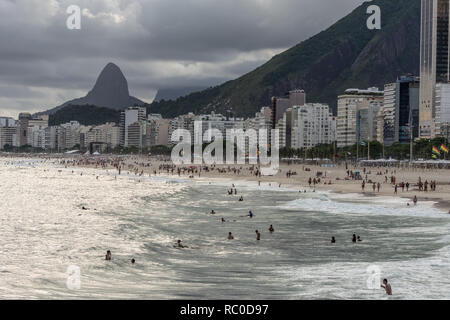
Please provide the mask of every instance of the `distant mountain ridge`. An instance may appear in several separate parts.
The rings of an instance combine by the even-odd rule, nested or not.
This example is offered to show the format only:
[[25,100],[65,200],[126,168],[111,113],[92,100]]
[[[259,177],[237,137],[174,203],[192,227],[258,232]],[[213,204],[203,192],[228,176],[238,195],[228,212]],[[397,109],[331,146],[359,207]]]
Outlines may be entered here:
[[154,99],[155,102],[158,102],[162,100],[175,100],[181,97],[188,95],[192,93],[201,91],[207,88],[206,87],[206,86],[202,87],[185,87],[175,88],[159,89]]
[[128,83],[125,77],[119,67],[113,63],[108,63],[100,73],[92,90],[84,97],[68,101],[57,107],[38,114],[53,114],[57,111],[68,106],[79,106],[88,105],[113,109],[116,110],[122,110],[130,106],[137,105],[145,105],[146,103],[136,98],[129,95]]
[[[345,89],[354,87],[365,88],[375,86],[382,88],[385,83],[393,82],[398,76],[408,73],[419,74],[420,16],[420,0],[375,0],[363,4],[328,29],[276,56],[266,63],[253,71],[237,79],[209,89],[191,94],[173,101],[153,102],[148,109],[153,113],[160,113],[167,117],[171,117],[188,112],[202,113],[231,111],[238,116],[252,116],[261,106],[269,105],[272,96],[283,96],[290,90],[298,88],[306,90],[308,102],[317,102],[328,103],[336,111],[337,98]],[[377,5],[381,7],[382,30],[368,30],[366,23],[369,16],[366,12],[368,5]]]

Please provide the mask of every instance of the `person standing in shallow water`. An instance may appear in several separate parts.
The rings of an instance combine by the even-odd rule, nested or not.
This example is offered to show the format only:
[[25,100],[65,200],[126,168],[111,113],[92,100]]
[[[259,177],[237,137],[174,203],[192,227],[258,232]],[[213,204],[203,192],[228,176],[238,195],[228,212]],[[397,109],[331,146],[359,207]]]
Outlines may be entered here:
[[357,241],[356,234],[353,234],[352,238],[352,242],[356,243]]
[[336,240],[334,236],[332,236],[331,241],[331,243],[336,243]]
[[256,232],[256,240],[260,240],[261,235],[258,230],[254,231]]
[[385,289],[387,295],[392,295],[392,289],[390,284],[389,284],[387,279],[383,279],[383,284],[380,286]]
[[109,250],[108,249],[105,257],[105,260],[110,261],[111,259],[111,251]]

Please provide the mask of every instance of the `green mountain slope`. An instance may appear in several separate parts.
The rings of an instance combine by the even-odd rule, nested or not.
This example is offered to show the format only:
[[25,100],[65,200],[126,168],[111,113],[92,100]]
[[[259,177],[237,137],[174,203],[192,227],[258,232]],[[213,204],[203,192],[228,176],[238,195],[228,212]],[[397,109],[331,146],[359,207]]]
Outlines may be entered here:
[[49,126],[58,125],[62,124],[67,123],[73,120],[77,121],[83,125],[98,125],[103,124],[107,122],[114,122],[118,124],[120,120],[120,111],[108,108],[89,105],[69,105],[58,110],[53,114],[49,114]]
[[[274,57],[270,61],[253,71],[237,79],[209,89],[180,98],[175,101],[164,101],[151,103],[149,111],[171,117],[189,112],[204,113],[212,111],[221,112],[231,110],[238,116],[252,116],[261,106],[269,105],[271,96],[283,96],[290,90],[297,88],[304,89],[307,94],[307,101],[328,103],[335,109],[338,94],[342,93],[345,89],[355,87],[364,88],[375,86],[382,88],[384,84],[394,81],[398,76],[407,73],[419,74],[420,16],[420,0],[376,0],[364,4],[326,30],[286,51]],[[366,12],[368,5],[379,5],[382,13],[382,30],[367,30],[366,21],[369,16]]]

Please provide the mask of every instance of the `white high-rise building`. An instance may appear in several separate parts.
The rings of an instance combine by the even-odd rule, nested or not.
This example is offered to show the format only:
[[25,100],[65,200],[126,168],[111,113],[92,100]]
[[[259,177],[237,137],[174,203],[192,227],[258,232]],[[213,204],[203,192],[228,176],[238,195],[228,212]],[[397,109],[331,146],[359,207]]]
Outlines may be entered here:
[[89,148],[91,143],[100,143],[105,144],[106,147],[113,149],[119,145],[120,141],[120,128],[114,123],[108,123],[93,127],[88,130],[85,135],[85,147]]
[[15,143],[15,138],[17,135],[17,130],[16,126],[17,122],[12,118],[6,117],[0,117],[0,149],[3,149],[5,145],[13,146]]
[[[146,114],[146,108],[140,107],[129,107],[121,113],[120,125],[121,131],[121,145],[126,147],[133,146],[142,146],[142,142],[139,142],[137,136],[140,132],[146,135],[142,128],[145,128]],[[132,126],[132,133],[129,132],[130,126]],[[137,131],[137,127],[141,128]],[[143,138],[141,136],[141,141]]]
[[292,140],[292,148],[298,149],[303,148],[311,148],[320,144],[330,144],[335,141],[336,133],[336,119],[331,113],[328,105],[320,104],[306,104],[302,106],[294,106],[292,109],[292,132],[291,136]]
[[440,129],[436,127],[436,109],[435,92],[437,83],[446,83],[450,82],[449,36],[449,0],[421,0],[421,29],[420,52],[420,75],[419,138],[433,138]]
[[59,125],[58,136],[58,150],[62,151],[67,149],[71,149],[75,146],[80,144],[80,132],[81,126],[78,121],[71,121],[71,122]]
[[[377,89],[379,88],[370,88],[366,90],[352,89],[346,90],[344,94],[338,97],[337,126],[337,147],[344,147],[353,145],[360,139],[366,139],[370,137],[374,141],[376,138],[377,128],[372,128],[371,133],[367,138],[361,136],[361,128],[364,128],[365,123],[361,123],[361,115],[360,110],[372,108],[378,108],[382,106],[384,92]],[[370,122],[374,124],[378,122]],[[374,110],[373,113],[377,113]]]
[[15,127],[16,125],[16,120],[12,119],[14,118],[6,117],[0,117],[0,127]]
[[147,121],[146,140],[146,144],[147,148],[154,146],[164,145],[165,146],[169,145],[169,141],[170,119],[163,119],[161,115],[157,116],[152,115],[151,117],[150,114]]
[[450,138],[450,83],[440,83],[436,85],[435,102],[436,113],[435,122],[435,130],[436,136],[442,136],[448,139]]

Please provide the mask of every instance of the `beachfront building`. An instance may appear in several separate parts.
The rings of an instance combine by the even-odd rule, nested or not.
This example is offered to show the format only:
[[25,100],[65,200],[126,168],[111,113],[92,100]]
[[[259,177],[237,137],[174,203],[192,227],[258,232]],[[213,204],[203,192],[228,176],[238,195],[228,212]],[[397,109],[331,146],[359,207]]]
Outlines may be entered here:
[[90,148],[90,145],[95,143],[104,145],[108,148],[113,149],[120,145],[120,128],[114,123],[106,123],[106,124],[95,126],[91,128],[85,133],[85,137],[83,145],[84,148]]
[[154,146],[162,145],[166,146],[169,145],[169,141],[170,119],[163,119],[160,114],[149,114],[148,116],[146,134],[146,144],[147,148]]
[[180,129],[188,130],[193,135],[195,116],[193,113],[189,113],[185,115],[181,115],[170,120],[169,121],[169,133],[168,138],[169,142],[169,146],[171,146],[177,143],[179,142],[173,142],[171,138],[175,130]]
[[244,129],[245,123],[244,118],[232,118],[226,117],[220,114],[216,114],[212,112],[208,115],[200,115],[195,117],[195,121],[201,121],[202,126],[201,131],[202,129],[202,136],[206,142],[211,141],[212,137],[211,135],[204,135],[210,130],[217,130],[221,133],[223,141],[227,139],[227,131],[233,129]]
[[29,127],[28,126],[27,139],[27,145],[37,148],[45,149],[45,130],[46,126],[34,125]]
[[[146,108],[140,107],[130,107],[121,112],[120,123],[120,145],[125,147],[134,146],[141,146],[143,142],[137,142],[135,135],[138,126],[141,132],[145,129],[146,115]],[[129,130],[131,125],[133,125],[132,130],[134,131],[130,134]],[[142,140],[142,137],[139,139]]]
[[143,121],[137,121],[127,126],[126,130],[125,145],[127,147],[135,147],[141,150],[145,147],[146,139],[146,123]]
[[369,103],[368,108],[362,108],[357,111],[357,141],[379,141],[378,134],[378,118],[382,105],[382,101],[373,101]]
[[279,144],[280,148],[288,147],[292,147],[292,118],[293,108],[289,108],[283,113],[283,118],[279,120],[278,126],[279,130]]
[[377,88],[368,88],[367,90],[355,89],[347,89],[344,94],[340,95],[338,98],[337,123],[336,132],[337,147],[342,147],[351,146],[362,139],[377,140],[377,128],[372,128],[378,123],[373,118],[377,119],[379,110],[383,102],[383,91],[381,91]]
[[50,127],[45,127],[45,145],[44,149],[49,150],[57,150],[58,148],[58,140],[59,126],[48,126]]
[[78,121],[70,121],[69,123],[61,124],[59,127],[57,138],[57,142],[58,150],[62,151],[71,149],[80,144],[80,132],[82,127]]
[[421,13],[421,29],[420,52],[420,87],[419,138],[433,138],[440,129],[436,128],[436,109],[435,92],[437,83],[450,83],[449,37],[449,0],[422,0]]
[[292,131],[291,135],[292,139],[292,147],[297,149],[304,148],[311,148],[320,144],[330,144],[335,141],[336,125],[336,119],[331,113],[328,105],[320,104],[306,104],[302,106],[294,106],[292,109]]
[[15,120],[9,117],[0,117],[0,149],[3,149],[6,145],[11,146],[13,146],[15,138],[17,133],[16,122]]
[[445,137],[448,141],[450,138],[450,83],[440,83],[436,85],[435,101],[436,113],[435,122],[436,136],[440,136]]
[[15,126],[5,127],[0,126],[0,149],[4,149],[6,145],[7,146],[13,146],[16,139],[17,132],[17,128]]
[[15,127],[16,125],[16,120],[10,117],[0,117],[0,128],[11,127]]
[[277,128],[285,112],[290,108],[294,106],[303,106],[306,102],[306,94],[304,90],[299,89],[295,89],[290,91],[286,97],[272,97],[271,115],[271,119],[272,129]]
[[411,76],[401,76],[396,82],[384,85],[384,98],[382,111],[384,120],[383,123],[383,142],[386,146],[390,146],[394,143],[409,143],[412,137],[414,140],[419,134],[419,90],[420,82],[419,78]]

